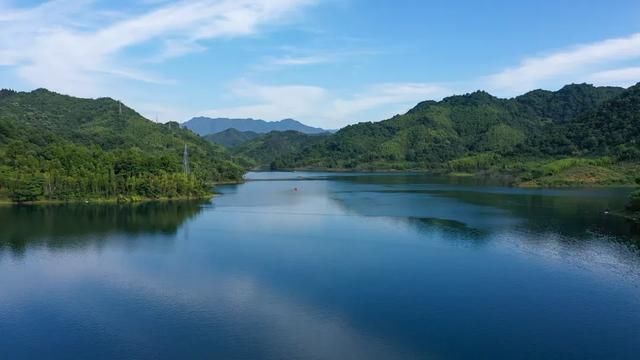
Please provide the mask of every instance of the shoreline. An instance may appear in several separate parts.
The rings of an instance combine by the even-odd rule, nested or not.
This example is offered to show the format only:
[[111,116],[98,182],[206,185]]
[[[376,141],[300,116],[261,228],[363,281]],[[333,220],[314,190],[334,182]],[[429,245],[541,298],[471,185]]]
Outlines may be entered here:
[[155,202],[168,202],[177,201],[181,202],[188,201],[210,201],[215,197],[219,195],[219,193],[215,191],[215,186],[222,185],[232,185],[245,183],[247,179],[242,179],[238,181],[227,181],[211,183],[212,187],[208,194],[194,197],[168,197],[150,198],[135,196],[127,196],[108,198],[93,198],[89,197],[85,199],[49,200],[44,199],[40,200],[18,202],[5,198],[0,198],[0,206],[29,205],[54,205],[77,204],[110,204],[135,204]]
[[17,202],[6,199],[0,199],[0,206],[31,205],[59,205],[76,204],[99,205],[103,205],[123,204],[121,205],[146,203],[157,202],[168,202],[203,201],[212,200],[217,194],[213,193],[206,196],[196,197],[180,197],[168,198],[164,197],[158,198],[128,198],[124,199],[118,198],[94,199],[82,199],[60,200],[37,200],[33,201]]
[[[279,169],[275,170],[256,168],[246,172],[260,172],[264,173],[277,172],[341,173],[360,174],[398,174],[427,175],[436,177],[459,178],[500,181],[508,187],[527,189],[562,189],[581,188],[585,189],[594,188],[632,188],[638,185],[633,183],[623,184],[598,184],[570,183],[553,186],[548,186],[533,184],[529,182],[519,182],[512,181],[512,174],[499,174],[459,172],[448,172],[420,169],[335,169],[311,168]],[[133,196],[129,197],[97,198],[58,200],[40,200],[21,202],[17,202],[4,198],[0,198],[0,206],[27,205],[53,205],[76,204],[134,204],[154,202],[189,201],[209,201],[220,194],[214,190],[217,185],[238,185],[251,181],[244,178],[237,181],[226,181],[213,183],[210,193],[202,196],[194,197],[179,197],[169,198],[165,197],[155,198],[148,198]],[[640,214],[633,214],[615,213],[614,215],[626,218],[640,224]]]
[[605,184],[573,182],[568,182],[561,185],[553,185],[547,186],[533,183],[530,181],[515,181],[513,174],[504,173],[500,174],[483,172],[474,173],[466,172],[451,172],[422,169],[405,169],[401,170],[395,169],[339,169],[333,168],[329,169],[321,168],[307,168],[279,169],[273,170],[258,168],[250,170],[253,172],[282,172],[339,173],[362,174],[378,173],[383,174],[396,174],[427,175],[436,177],[463,178],[499,181],[509,187],[528,189],[558,189],[581,188],[632,188],[638,185],[634,182],[611,184]]

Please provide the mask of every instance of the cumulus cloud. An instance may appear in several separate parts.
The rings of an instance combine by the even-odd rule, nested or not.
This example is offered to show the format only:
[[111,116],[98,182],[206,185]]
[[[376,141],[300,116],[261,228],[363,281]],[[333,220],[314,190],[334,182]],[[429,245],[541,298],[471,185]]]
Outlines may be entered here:
[[611,39],[578,46],[541,56],[525,58],[518,66],[512,67],[491,75],[483,79],[490,89],[511,94],[529,90],[550,83],[556,83],[560,81],[583,81],[590,78],[590,73],[599,72],[602,68],[621,62],[640,58],[640,32],[627,37]]

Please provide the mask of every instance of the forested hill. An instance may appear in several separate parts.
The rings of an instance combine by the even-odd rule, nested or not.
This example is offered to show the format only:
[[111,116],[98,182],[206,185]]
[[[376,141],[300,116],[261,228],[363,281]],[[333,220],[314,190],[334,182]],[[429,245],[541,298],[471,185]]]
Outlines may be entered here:
[[584,152],[595,154],[613,154],[624,159],[640,161],[640,83],[639,83],[593,110],[582,114],[574,119],[568,127],[566,133],[568,138],[580,149]]
[[224,131],[204,136],[204,138],[208,140],[217,144],[222,145],[228,148],[232,148],[254,139],[261,135],[257,133],[252,131],[240,131],[233,128],[230,128]]
[[291,157],[298,153],[307,147],[321,143],[330,135],[329,133],[319,134],[306,134],[295,131],[272,131],[245,142],[232,149],[233,154],[242,158],[253,160],[252,166],[264,169],[277,169],[286,166],[294,159]]
[[[639,115],[640,111],[639,84],[629,89],[581,85],[568,85],[556,92],[538,90],[510,99],[501,99],[481,91],[464,95],[448,97],[440,101],[424,101],[406,113],[381,122],[362,123],[345,127],[322,142],[308,146],[296,154],[286,156],[289,161],[281,164],[281,168],[346,169],[429,169],[471,172],[482,170],[495,170],[521,173],[523,179],[551,176],[553,172],[535,172],[545,164],[535,161],[564,159],[574,157],[589,162],[614,164],[640,161]],[[626,175],[620,175],[616,181],[627,182]]]
[[[223,148],[207,141],[176,123],[158,124],[144,118],[133,110],[110,98],[83,99],[62,95],[43,89],[30,92],[0,91],[0,199],[10,199],[14,201],[137,198],[161,198],[198,197],[208,194],[211,183],[240,180],[244,170],[234,163]],[[182,163],[184,145],[188,145],[190,176],[184,173]]]
[[592,110],[596,108],[605,101],[613,98],[621,94],[626,89],[619,87],[595,87],[586,84],[574,85],[568,85],[557,91],[539,90],[535,90],[515,98],[515,102],[525,111],[530,111],[536,116],[556,122],[567,122],[584,112]]

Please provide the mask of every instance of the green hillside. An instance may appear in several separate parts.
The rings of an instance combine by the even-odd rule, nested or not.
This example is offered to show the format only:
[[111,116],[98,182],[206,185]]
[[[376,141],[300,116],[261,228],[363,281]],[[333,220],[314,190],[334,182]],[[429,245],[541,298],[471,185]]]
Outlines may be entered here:
[[[207,196],[213,183],[240,180],[245,167],[282,169],[385,170],[418,170],[506,177],[523,186],[607,185],[634,183],[640,169],[640,85],[625,89],[581,84],[567,86],[555,92],[538,90],[510,99],[500,99],[482,91],[435,101],[422,102],[406,113],[381,122],[362,123],[345,127],[335,134],[309,135],[293,131],[273,132],[262,135],[231,131],[221,135],[232,149],[233,157],[222,147],[200,137],[176,123],[158,124],[144,118],[133,110],[112,99],[82,99],[58,94],[42,89],[30,93],[0,90],[0,201],[141,199],[146,198],[185,198]],[[182,158],[185,144],[189,150],[190,175],[184,173]]]
[[240,131],[233,128],[228,129],[214,134],[207,135],[203,137],[210,141],[228,148],[232,148],[254,139],[261,135],[257,133],[252,131]]
[[[14,201],[155,198],[201,197],[210,193],[210,187],[214,182],[235,181],[241,179],[243,171],[222,148],[203,139],[175,123],[159,124],[147,120],[133,110],[112,99],[82,99],[58,94],[42,89],[28,93],[0,90],[0,197]],[[188,146],[191,173],[187,175],[183,172],[182,159],[185,144]]]
[[[421,103],[406,113],[381,122],[359,124],[348,126],[322,141],[305,147],[299,152],[280,157],[276,155],[278,168],[346,169],[353,170],[427,170],[443,172],[483,173],[493,175],[512,176],[514,181],[531,185],[558,185],[581,184],[596,185],[629,183],[636,168],[633,164],[640,161],[639,152],[638,116],[640,108],[639,85],[628,89],[582,85],[567,85],[557,92],[537,90],[512,99],[499,99],[483,91]],[[555,161],[562,160],[571,166],[557,167]]]
[[604,103],[596,109],[580,115],[571,122],[567,132],[567,137],[584,153],[601,155],[612,154],[623,160],[630,160],[635,161],[640,160],[640,83],[616,97]]
[[235,155],[241,158],[247,158],[253,161],[252,167],[276,169],[287,166],[294,161],[293,156],[309,146],[322,143],[328,136],[327,134],[306,134],[295,131],[272,131],[240,145],[232,150]]
[[515,101],[525,109],[525,111],[529,111],[535,116],[555,122],[567,122],[584,112],[596,109],[602,103],[619,95],[625,90],[619,87],[595,87],[585,84],[573,85],[568,85],[557,91],[539,90],[535,90],[515,98]]

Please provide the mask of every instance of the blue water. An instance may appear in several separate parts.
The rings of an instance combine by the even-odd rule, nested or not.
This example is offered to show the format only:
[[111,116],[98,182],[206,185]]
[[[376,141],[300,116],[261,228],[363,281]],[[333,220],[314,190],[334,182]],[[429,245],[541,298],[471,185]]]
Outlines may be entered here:
[[0,208],[0,359],[174,359],[470,359],[636,359],[640,353],[640,241],[638,229],[623,220],[602,214],[605,209],[622,208],[630,189],[524,190],[464,179],[440,179],[417,175],[375,174],[253,173],[245,184],[218,187],[219,195],[210,203],[174,203],[121,206],[68,205]]

